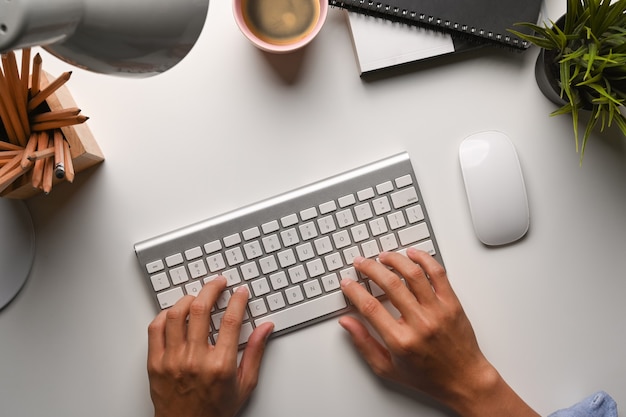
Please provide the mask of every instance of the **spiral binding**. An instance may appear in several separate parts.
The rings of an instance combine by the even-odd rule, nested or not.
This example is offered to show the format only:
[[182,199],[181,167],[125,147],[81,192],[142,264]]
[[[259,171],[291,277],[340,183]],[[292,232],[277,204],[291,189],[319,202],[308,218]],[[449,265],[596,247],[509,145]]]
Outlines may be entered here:
[[457,22],[453,22],[433,16],[392,6],[378,1],[368,0],[329,0],[330,7],[336,7],[361,13],[368,14],[406,23],[417,23],[431,28],[454,33],[459,34],[469,39],[475,39],[477,36],[493,42],[500,45],[514,47],[518,49],[525,49],[531,45],[528,42],[520,39],[511,34],[504,34],[496,33]]

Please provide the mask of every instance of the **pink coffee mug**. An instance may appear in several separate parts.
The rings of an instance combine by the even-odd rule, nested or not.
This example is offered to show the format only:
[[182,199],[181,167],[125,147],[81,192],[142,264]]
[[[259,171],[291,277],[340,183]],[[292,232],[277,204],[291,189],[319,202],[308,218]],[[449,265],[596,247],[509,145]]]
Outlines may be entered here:
[[[277,0],[233,0],[233,12],[236,23],[243,34],[257,47],[262,50],[273,53],[286,53],[294,51],[306,45],[314,39],[321,29],[326,19],[329,6],[327,0],[296,0],[301,2],[302,7],[292,7],[295,1]],[[302,24],[303,19],[306,26],[305,30],[286,37],[279,37],[291,30],[292,26]],[[277,29],[282,31],[277,37],[268,31],[264,31],[263,22],[272,21],[271,30]],[[250,11],[254,6],[258,7],[262,10]],[[251,13],[255,13],[257,22],[251,17]],[[303,18],[300,14],[306,13],[307,20]],[[317,12],[312,14],[312,8]],[[319,2],[319,11],[316,10]],[[248,7],[248,11],[243,9]]]

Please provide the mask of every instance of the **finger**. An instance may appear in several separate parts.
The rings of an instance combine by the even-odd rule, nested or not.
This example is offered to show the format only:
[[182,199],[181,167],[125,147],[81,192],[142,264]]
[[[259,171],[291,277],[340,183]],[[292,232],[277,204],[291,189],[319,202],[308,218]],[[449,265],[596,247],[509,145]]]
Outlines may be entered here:
[[357,349],[373,371],[380,376],[388,376],[390,370],[393,366],[389,351],[372,336],[364,325],[357,320],[348,316],[340,318],[339,323],[350,335],[353,343]]
[[343,292],[355,306],[360,313],[374,328],[385,340],[388,333],[397,326],[397,322],[389,312],[383,306],[379,301],[370,294],[358,283],[350,279],[345,279],[341,281],[341,288]]
[[148,369],[155,369],[164,354],[165,348],[165,333],[166,311],[161,311],[151,323],[148,327]]
[[236,357],[238,350],[239,339],[242,322],[249,294],[246,286],[242,286],[235,291],[229,301],[225,312],[222,318],[219,332],[219,336],[216,345],[216,349],[224,355],[226,360],[236,362]]
[[204,346],[208,344],[210,329],[210,312],[217,299],[226,286],[226,281],[224,277],[219,277],[205,284],[191,305],[189,313],[189,317],[187,333],[187,338],[190,344]]
[[407,255],[410,259],[419,264],[428,276],[431,284],[436,294],[443,295],[451,295],[456,297],[448,278],[445,269],[432,256],[425,252],[417,250],[413,248],[409,248],[407,251]]
[[256,386],[258,381],[259,372],[267,341],[274,328],[274,323],[264,323],[253,331],[249,338],[243,353],[239,368],[240,374],[241,387],[244,391],[245,395],[249,395]]
[[393,305],[404,315],[408,314],[416,305],[416,300],[414,295],[406,286],[397,274],[375,260],[360,258],[354,259],[354,265],[359,271],[367,276],[382,288]]
[[176,304],[168,309],[165,314],[166,315],[165,332],[165,343],[166,349],[175,348],[182,345],[186,342],[187,324],[187,319],[190,305],[194,298],[193,296],[187,295],[179,300]]
[[391,267],[403,276],[416,299],[421,303],[426,303],[436,299],[432,286],[426,274],[421,266],[406,256],[396,253],[390,253],[386,252],[380,254],[379,258],[382,263]]

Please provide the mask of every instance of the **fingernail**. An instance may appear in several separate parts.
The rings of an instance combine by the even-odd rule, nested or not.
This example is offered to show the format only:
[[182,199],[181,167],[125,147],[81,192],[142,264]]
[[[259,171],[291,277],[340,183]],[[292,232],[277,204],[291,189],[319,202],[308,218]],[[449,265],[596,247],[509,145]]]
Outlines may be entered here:
[[356,266],[358,266],[366,259],[360,256],[356,256],[358,257],[354,258],[353,263]]
[[238,287],[236,290],[236,292],[243,292],[241,293],[245,292],[247,294],[249,293],[248,289],[246,285],[245,285]]

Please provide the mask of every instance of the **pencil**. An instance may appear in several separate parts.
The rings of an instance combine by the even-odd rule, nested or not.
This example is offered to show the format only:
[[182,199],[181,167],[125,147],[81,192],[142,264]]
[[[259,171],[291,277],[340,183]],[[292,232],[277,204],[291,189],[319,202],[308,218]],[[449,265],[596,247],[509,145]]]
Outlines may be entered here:
[[[10,144],[19,145],[19,141],[17,139],[16,133],[11,122],[8,112],[4,104],[4,100],[0,99],[0,118],[7,134],[7,138]],[[1,142],[4,143],[6,142]]]
[[[42,159],[36,159],[35,164],[33,170],[31,181],[34,188],[41,188],[43,178],[44,160]],[[39,132],[38,137],[37,153],[44,150],[48,147],[48,134],[45,132]]]
[[[22,148],[24,147],[0,140],[0,151],[16,151],[24,149]],[[1,153],[0,153],[1,156],[3,154]]]
[[56,178],[61,179],[65,177],[64,151],[63,145],[64,139],[61,131],[57,129],[54,132],[53,136],[55,152],[55,156],[54,173]]
[[49,194],[52,188],[53,178],[53,174],[54,166],[52,158],[46,158],[44,161],[42,188],[45,194]]
[[31,52],[31,48],[27,47],[22,50],[21,83],[22,81],[22,93],[25,105],[28,101],[29,87]]
[[15,167],[20,166],[22,155],[18,153],[6,164],[1,168],[0,169],[0,177],[2,177],[15,168]]
[[8,160],[13,159],[14,156],[18,154],[22,153],[25,151],[21,148],[18,150],[12,150],[0,152],[0,160]]
[[46,99],[68,81],[71,76],[72,72],[65,72],[56,79],[46,87],[40,91],[34,96],[30,100],[28,104],[28,111],[32,111],[45,101]]
[[80,124],[86,122],[89,118],[83,115],[77,115],[61,119],[53,120],[48,122],[34,123],[30,126],[32,131],[42,131],[58,129],[62,127],[66,127],[72,125]]
[[50,146],[50,147],[44,149],[29,153],[26,157],[28,160],[32,161],[36,161],[44,159],[55,156],[56,150],[54,146]]
[[27,139],[30,135],[30,130],[26,107],[26,99],[22,93],[22,84],[19,76],[17,63],[15,53],[11,51],[2,56],[2,61],[4,65],[5,77],[12,96],[15,109],[16,109],[20,125],[24,133],[24,137],[17,136],[21,146],[26,146]]
[[75,107],[73,108],[69,108],[37,114],[30,117],[31,123],[38,123],[47,122],[64,119],[69,117],[76,116],[82,111]]
[[38,52],[33,59],[33,70],[31,82],[31,90],[30,92],[32,98],[39,93],[40,89],[41,72],[42,66],[42,60],[41,56]]
[[22,159],[21,164],[22,168],[26,169],[32,162],[28,156],[35,151],[37,146],[38,140],[38,135],[34,133],[31,134],[26,147],[24,150]]
[[[15,133],[16,143],[25,146],[26,140],[25,132],[23,130],[18,114],[11,96],[11,94],[0,94],[0,100],[2,100],[6,114],[6,118],[4,122],[5,126],[9,124]],[[4,91],[9,92],[10,90],[5,76],[0,70],[0,91]]]
[[26,171],[19,165],[4,175],[0,177],[0,192],[4,191],[7,188],[18,178]]
[[65,177],[68,182],[73,183],[75,177],[75,173],[73,163],[70,147],[68,141],[64,140],[63,143],[64,150],[65,168]]

